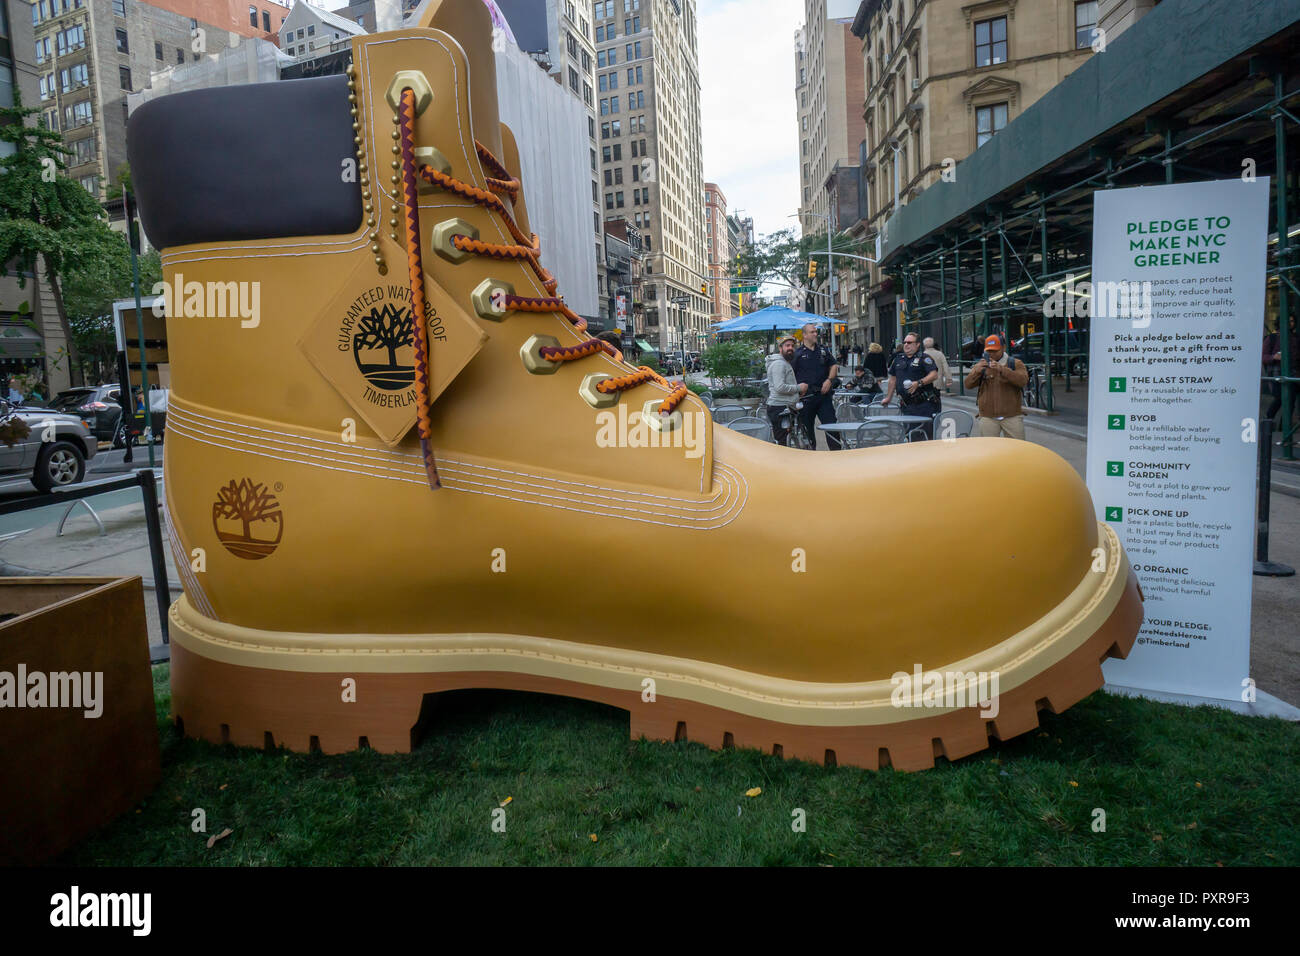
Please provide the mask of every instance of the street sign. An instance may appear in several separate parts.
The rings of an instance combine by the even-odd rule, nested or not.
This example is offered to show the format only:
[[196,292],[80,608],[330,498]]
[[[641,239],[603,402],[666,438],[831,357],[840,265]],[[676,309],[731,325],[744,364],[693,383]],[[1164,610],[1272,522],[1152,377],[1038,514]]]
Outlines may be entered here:
[[756,285],[749,285],[745,286],[730,286],[730,294],[735,295],[739,294],[754,293],[758,290]]

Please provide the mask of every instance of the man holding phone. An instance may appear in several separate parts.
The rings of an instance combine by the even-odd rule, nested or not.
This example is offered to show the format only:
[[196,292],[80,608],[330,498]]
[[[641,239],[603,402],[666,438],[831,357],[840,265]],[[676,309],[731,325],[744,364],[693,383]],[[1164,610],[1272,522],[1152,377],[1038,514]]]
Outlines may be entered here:
[[972,367],[965,380],[965,388],[978,388],[977,403],[979,415],[977,422],[980,437],[1008,437],[1025,440],[1025,429],[1022,405],[1023,390],[1028,382],[1028,372],[1023,363],[1017,359],[1007,356],[1000,337],[995,334],[986,338],[983,358]]

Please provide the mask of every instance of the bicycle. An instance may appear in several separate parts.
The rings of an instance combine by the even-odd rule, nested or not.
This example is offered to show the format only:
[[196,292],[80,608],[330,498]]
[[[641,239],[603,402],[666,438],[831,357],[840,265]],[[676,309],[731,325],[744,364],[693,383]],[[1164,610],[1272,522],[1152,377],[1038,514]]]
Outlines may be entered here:
[[1043,398],[1042,394],[1043,384],[1039,368],[1035,366],[1028,370],[1028,380],[1022,394],[1022,401],[1025,406],[1031,408],[1043,407]]
[[809,450],[815,450],[815,446],[792,410],[786,408],[780,415],[780,426],[787,432],[784,444],[788,447]]

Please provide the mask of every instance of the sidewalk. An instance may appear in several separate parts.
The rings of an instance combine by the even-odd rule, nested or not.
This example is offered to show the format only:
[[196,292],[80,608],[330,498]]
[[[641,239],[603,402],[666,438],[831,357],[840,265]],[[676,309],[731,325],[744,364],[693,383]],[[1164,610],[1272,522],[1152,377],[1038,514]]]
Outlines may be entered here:
[[[104,525],[105,534],[101,535],[94,521],[84,508],[75,508],[68,517],[61,537],[56,534],[63,505],[30,512],[29,531],[0,543],[0,576],[82,576],[105,577],[140,576],[143,580],[145,610],[152,656],[158,659],[162,640],[154,589],[154,582],[142,503],[137,503],[96,511]],[[162,530],[170,596],[174,600],[181,595],[180,579],[174,566],[164,522]],[[96,499],[88,499],[93,507]]]

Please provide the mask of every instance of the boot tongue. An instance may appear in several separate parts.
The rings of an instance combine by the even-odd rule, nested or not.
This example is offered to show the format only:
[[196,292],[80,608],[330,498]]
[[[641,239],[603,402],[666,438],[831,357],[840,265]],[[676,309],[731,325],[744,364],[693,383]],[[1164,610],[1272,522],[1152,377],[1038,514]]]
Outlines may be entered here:
[[499,159],[503,159],[497,103],[495,61],[493,48],[493,22],[487,5],[479,0],[426,0],[412,17],[413,25],[439,30],[449,34],[460,44],[466,55],[470,74],[469,83],[471,122],[475,138]]

